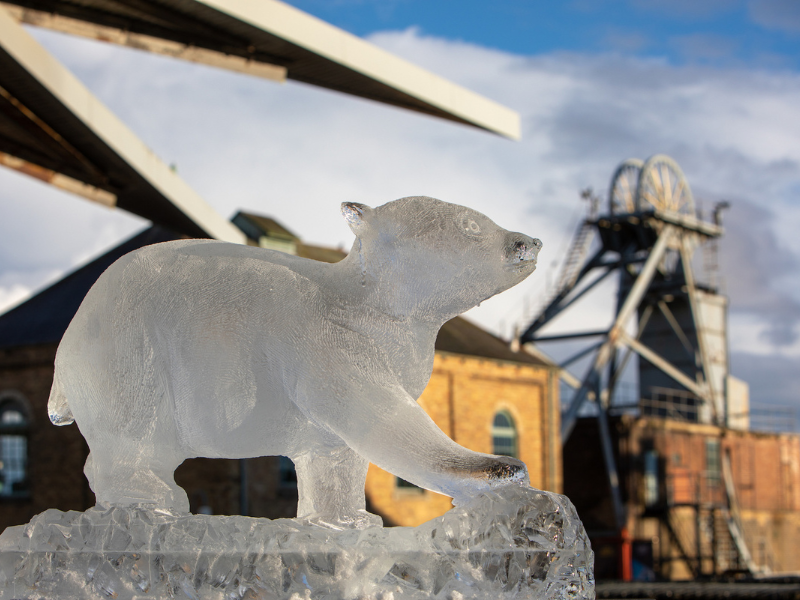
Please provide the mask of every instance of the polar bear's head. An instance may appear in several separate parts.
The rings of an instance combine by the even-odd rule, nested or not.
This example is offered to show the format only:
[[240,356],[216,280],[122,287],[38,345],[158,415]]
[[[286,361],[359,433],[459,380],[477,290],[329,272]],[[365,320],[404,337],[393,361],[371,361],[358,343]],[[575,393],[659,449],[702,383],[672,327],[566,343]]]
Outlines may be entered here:
[[420,316],[450,318],[519,283],[535,270],[538,253],[542,245],[539,240],[501,228],[481,213],[468,208],[427,197],[406,197],[373,209],[358,203],[343,203],[342,212],[357,238],[352,251],[358,254],[366,282],[379,287],[403,314],[416,313]]

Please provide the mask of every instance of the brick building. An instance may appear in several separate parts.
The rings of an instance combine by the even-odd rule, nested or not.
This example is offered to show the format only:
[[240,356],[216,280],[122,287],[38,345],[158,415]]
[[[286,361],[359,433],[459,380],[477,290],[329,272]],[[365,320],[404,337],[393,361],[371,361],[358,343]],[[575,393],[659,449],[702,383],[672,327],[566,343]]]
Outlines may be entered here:
[[611,496],[600,451],[598,429],[594,419],[581,419],[564,449],[565,493],[573,500],[592,540],[596,555],[597,578],[619,578],[626,560],[634,578],[685,579],[729,573],[745,568],[749,560],[735,540],[738,531],[750,556],[750,566],[759,572],[800,572],[800,435],[739,430],[661,418],[626,415],[613,418],[610,424],[626,515],[622,540],[616,534]]
[[[104,270],[119,257],[140,246],[180,238],[169,230],[154,226],[79,269],[0,317],[0,529],[29,521],[32,516],[48,508],[82,511],[94,504],[94,497],[82,472],[88,449],[76,426],[56,427],[49,422],[46,406],[53,375],[53,363],[58,342],[89,288]],[[420,402],[439,426],[459,443],[474,450],[518,456],[529,465],[532,486],[557,491],[561,489],[558,397],[555,368],[526,353],[514,353],[506,343],[464,319],[457,318],[445,324],[437,339],[433,377]],[[176,469],[176,482],[187,491],[192,511],[225,514],[244,514],[274,518],[294,516],[298,497],[292,461],[279,457],[264,457],[242,460],[190,459]],[[366,485],[368,509],[383,516],[388,525],[417,525],[450,509],[450,499],[415,487],[371,465]],[[241,212],[232,220],[248,236],[248,243],[276,249],[308,258],[333,262],[345,256],[342,251],[308,245],[271,219]]]

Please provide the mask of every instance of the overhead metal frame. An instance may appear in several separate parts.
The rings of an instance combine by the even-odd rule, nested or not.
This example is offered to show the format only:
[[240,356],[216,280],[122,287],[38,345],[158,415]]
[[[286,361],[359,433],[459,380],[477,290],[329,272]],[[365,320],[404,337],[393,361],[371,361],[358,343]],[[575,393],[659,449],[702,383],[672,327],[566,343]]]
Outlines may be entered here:
[[517,112],[408,62],[368,42],[278,0],[4,0],[3,5],[12,8],[12,15],[21,22],[182,59],[278,81],[288,79],[349,94],[479,128],[513,139],[520,139],[520,118]]
[[0,158],[3,165],[103,204],[122,208],[149,220],[188,235],[244,243],[244,235],[210,206],[161,160],[71,73],[0,7]]
[[21,24],[33,25],[281,82],[290,79],[473,126],[514,139],[520,138],[520,121],[518,113],[413,65],[369,43],[276,0],[244,1],[224,0],[0,0],[0,165],[109,207],[118,207],[186,235],[244,242],[241,232],[219,215],[110,112],[99,100],[22,28]]
[[95,22],[90,22],[54,12],[49,12],[7,3],[0,3],[14,19],[21,23],[122,46],[205,65],[237,72],[281,83],[286,81],[287,67],[260,60],[254,60],[254,56],[240,56],[209,49],[191,44],[110,26]]

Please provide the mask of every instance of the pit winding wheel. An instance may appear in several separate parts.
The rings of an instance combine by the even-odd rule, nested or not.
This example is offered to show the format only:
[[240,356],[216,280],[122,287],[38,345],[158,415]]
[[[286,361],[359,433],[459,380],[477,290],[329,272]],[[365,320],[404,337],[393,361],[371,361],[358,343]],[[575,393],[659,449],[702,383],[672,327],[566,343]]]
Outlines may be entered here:
[[639,159],[629,159],[620,164],[613,176],[609,190],[609,208],[611,214],[627,214],[655,209],[690,215],[695,215],[695,207],[691,189],[681,169],[675,161],[666,155],[659,154],[650,158],[645,162]]

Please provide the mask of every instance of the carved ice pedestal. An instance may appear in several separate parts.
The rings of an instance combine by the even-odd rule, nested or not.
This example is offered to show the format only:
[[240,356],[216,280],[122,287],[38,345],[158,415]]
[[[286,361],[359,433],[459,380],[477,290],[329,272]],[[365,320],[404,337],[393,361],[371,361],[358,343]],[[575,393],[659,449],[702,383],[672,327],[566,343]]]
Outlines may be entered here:
[[337,531],[288,519],[275,521],[234,516],[172,515],[139,508],[94,508],[84,513],[47,510],[25,526],[9,528],[0,537],[0,598],[129,599],[139,598],[303,600],[313,598],[336,600],[463,599],[594,599],[593,556],[585,533],[572,504],[565,497],[512,484],[482,495],[417,528],[377,528]]

